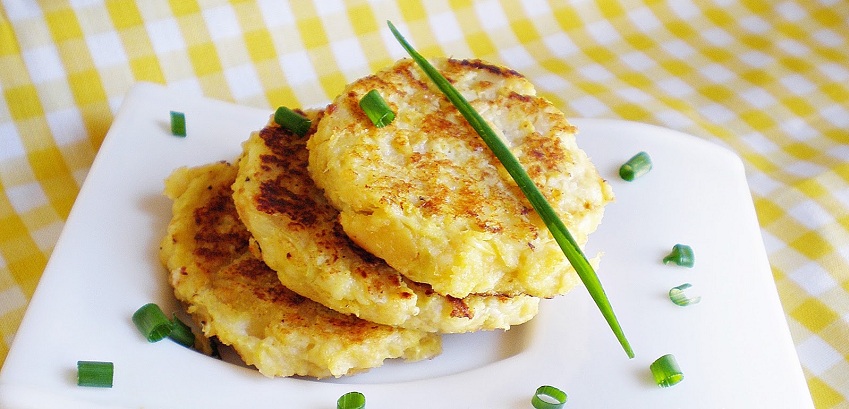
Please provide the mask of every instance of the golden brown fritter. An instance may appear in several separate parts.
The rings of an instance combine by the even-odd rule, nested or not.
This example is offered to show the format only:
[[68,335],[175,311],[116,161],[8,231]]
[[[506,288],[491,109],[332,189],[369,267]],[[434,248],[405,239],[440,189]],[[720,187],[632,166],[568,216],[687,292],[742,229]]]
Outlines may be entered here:
[[[349,237],[364,249],[382,259],[411,280],[430,284],[438,293],[461,297],[474,293],[527,294],[546,298],[565,293],[579,281],[575,272],[526,198],[471,126],[413,62],[405,59],[385,70],[352,83],[334,100],[308,144],[310,175],[341,214],[341,225]],[[604,205],[613,198],[612,191],[575,141],[575,130],[563,113],[543,98],[537,97],[531,83],[515,71],[476,60],[437,59],[434,64],[485,119],[515,155],[581,246],[601,221]],[[358,105],[360,98],[372,89],[377,89],[397,115],[387,127],[375,128]]]
[[[310,134],[300,138],[272,123],[244,142],[238,176],[233,186],[234,199],[241,218],[256,241],[263,260],[278,273],[280,281],[296,292],[338,311],[353,314],[370,321],[427,331],[450,332],[465,332],[486,329],[503,329],[528,321],[538,312],[539,299],[527,296],[472,295],[462,298],[438,295],[427,285],[411,282],[378,258],[365,251],[350,240],[338,223],[339,212],[328,203],[321,190],[316,187],[306,170],[308,154],[305,146]],[[306,112],[314,123],[323,120],[319,112]]]
[[233,204],[231,186],[236,176],[236,168],[226,163],[217,163],[201,167],[177,169],[166,181],[166,193],[173,201],[173,217],[161,246],[161,259],[168,269],[176,297],[188,306],[188,311],[199,324],[207,337],[217,337],[222,343],[233,346],[246,363],[254,366],[266,376],[280,376],[339,377],[382,365],[385,359],[399,357],[409,360],[419,360],[437,355],[441,350],[440,338],[435,334],[377,324],[331,310],[284,287],[277,278],[277,274],[249,251],[250,235],[239,219]]

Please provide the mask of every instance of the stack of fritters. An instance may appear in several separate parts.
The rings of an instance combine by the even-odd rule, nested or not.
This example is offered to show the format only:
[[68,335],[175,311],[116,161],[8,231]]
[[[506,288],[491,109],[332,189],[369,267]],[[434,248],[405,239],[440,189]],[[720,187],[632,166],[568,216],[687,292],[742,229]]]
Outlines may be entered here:
[[375,324],[353,316],[339,313],[289,290],[280,283],[275,272],[249,251],[250,235],[239,219],[233,204],[231,186],[236,176],[236,168],[226,163],[215,163],[203,167],[177,169],[166,181],[166,194],[174,200],[172,221],[162,245],[161,255],[170,272],[170,280],[177,298],[188,305],[188,311],[200,325],[205,337],[217,337],[223,344],[232,345],[246,363],[255,366],[266,376],[284,376],[299,375],[319,378],[346,375],[378,366],[387,358],[401,357],[408,360],[418,360],[434,356],[441,351],[441,342],[436,334]]
[[307,171],[308,154],[305,144],[311,135],[300,138],[278,126],[271,124],[249,138],[243,146],[244,153],[239,162],[239,172],[233,187],[233,196],[241,219],[252,234],[263,260],[277,272],[281,282],[290,289],[340,312],[355,315],[373,322],[431,332],[464,332],[486,329],[504,328],[527,321],[537,313],[539,299],[531,296],[471,295],[461,298],[437,294],[427,285],[410,281],[380,259],[368,253],[349,239],[338,222],[339,212],[330,205]]
[[[524,196],[470,126],[412,62],[404,59],[391,68],[353,83],[324,111],[301,112],[313,122],[308,134],[300,137],[272,122],[246,140],[237,166],[222,164],[176,171],[168,180],[166,191],[174,201],[174,216],[161,250],[178,297],[201,324],[204,334],[233,345],[243,358],[268,376],[339,376],[379,365],[387,358],[421,359],[439,353],[438,334],[503,329],[528,321],[537,313],[539,298],[564,294],[578,281],[575,272]],[[581,245],[600,221],[605,204],[613,195],[574,140],[574,130],[562,113],[534,93],[531,83],[513,71],[476,61],[440,60],[434,63],[505,140]],[[378,90],[396,113],[395,122],[377,129],[359,108],[359,98],[372,89]],[[215,221],[203,221],[211,213]]]

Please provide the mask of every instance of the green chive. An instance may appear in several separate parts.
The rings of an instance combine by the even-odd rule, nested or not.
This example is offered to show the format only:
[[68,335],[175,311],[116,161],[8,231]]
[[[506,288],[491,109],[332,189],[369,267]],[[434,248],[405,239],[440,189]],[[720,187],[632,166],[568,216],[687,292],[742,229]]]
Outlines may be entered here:
[[182,345],[190,348],[194,346],[195,336],[190,327],[177,317],[176,313],[174,313],[171,321],[173,326],[169,338]]
[[395,119],[395,114],[381,95],[377,90],[373,89],[360,99],[359,104],[361,108],[376,127],[381,128],[391,123]]
[[567,400],[567,394],[554,386],[545,385],[538,387],[531,400],[532,406],[536,409],[559,409],[563,407]]
[[172,135],[179,136],[186,137],[186,127],[185,116],[183,112],[170,111],[171,129]]
[[133,314],[132,319],[136,326],[149,342],[156,342],[168,336],[172,331],[174,325],[163,312],[159,306],[153,303],[148,303],[141,307]]
[[672,251],[667,256],[663,258],[663,263],[666,264],[673,263],[680,266],[692,268],[694,264],[694,252],[690,246],[682,244],[674,244]]
[[286,107],[281,106],[275,111],[274,118],[275,123],[299,136],[304,136],[309,130],[311,126],[311,121],[302,115]]
[[683,374],[673,354],[668,354],[660,357],[650,365],[650,370],[658,386],[663,387],[669,387],[675,385],[683,380]]
[[619,170],[619,174],[621,178],[627,181],[631,181],[649,172],[652,168],[652,164],[650,156],[645,152],[639,152],[622,165]]
[[466,119],[489,147],[515,181],[546,225],[581,279],[629,358],[635,357],[633,351],[623,332],[610,304],[600,281],[593,268],[568,230],[542,194],[538,189],[515,157],[480,115],[474,110],[460,93],[423,57],[408,43],[391,22],[387,22],[394,36],[409,54]]
[[685,306],[693,304],[700,302],[701,298],[700,296],[694,297],[688,297],[683,291],[693,286],[688,283],[684,283],[669,290],[669,297],[672,302],[679,306]]
[[365,396],[361,392],[353,391],[343,394],[337,401],[337,409],[365,409]]
[[113,380],[114,366],[112,362],[90,361],[77,361],[77,383],[79,386],[102,387],[111,388],[113,385]]

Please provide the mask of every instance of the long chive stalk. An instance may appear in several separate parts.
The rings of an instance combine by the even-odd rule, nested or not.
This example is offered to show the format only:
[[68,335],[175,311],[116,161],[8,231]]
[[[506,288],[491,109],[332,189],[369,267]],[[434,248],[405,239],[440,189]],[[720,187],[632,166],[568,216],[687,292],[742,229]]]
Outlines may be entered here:
[[634,358],[634,353],[615,315],[597,274],[568,230],[542,194],[535,185],[516,158],[486,122],[444,76],[411,46],[390,21],[386,22],[395,37],[407,52],[459,111],[476,131],[496,156],[523,192],[535,210],[541,217],[589,292],[591,296],[629,358]]

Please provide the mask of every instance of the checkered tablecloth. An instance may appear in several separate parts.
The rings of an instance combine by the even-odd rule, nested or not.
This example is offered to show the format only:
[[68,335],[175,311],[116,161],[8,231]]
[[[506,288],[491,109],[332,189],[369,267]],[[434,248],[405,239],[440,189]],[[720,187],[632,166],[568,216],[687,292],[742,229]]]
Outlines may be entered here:
[[94,157],[127,90],[138,81],[162,83],[186,92],[263,108],[324,105],[350,81],[388,65],[405,55],[390,36],[384,21],[392,20],[425,56],[478,57],[509,66],[528,76],[542,94],[572,117],[621,118],[674,128],[729,147],[743,158],[777,287],[814,400],[818,408],[849,407],[849,74],[849,4],[846,0],[750,1],[719,0],[619,1],[355,1],[192,1],[0,0],[0,315],[0,363],[4,357]]

